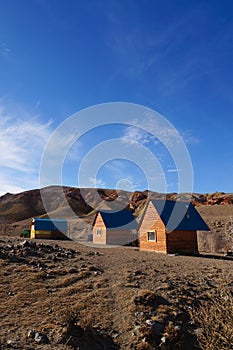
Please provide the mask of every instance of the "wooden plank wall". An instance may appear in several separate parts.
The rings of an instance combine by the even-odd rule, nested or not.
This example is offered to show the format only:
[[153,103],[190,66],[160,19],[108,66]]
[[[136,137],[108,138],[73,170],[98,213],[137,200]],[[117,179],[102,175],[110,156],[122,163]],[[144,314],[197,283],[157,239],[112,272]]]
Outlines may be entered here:
[[185,253],[194,253],[198,251],[197,236],[197,235],[196,231],[177,231],[179,230],[168,233],[167,234],[167,249],[168,253],[174,253],[178,252]]
[[60,231],[49,231],[35,230],[31,230],[31,238],[34,239],[34,238],[37,239],[65,239],[67,236]]
[[[150,202],[146,210],[141,226],[139,230],[139,243],[140,249],[166,253],[167,251],[167,247],[166,236],[165,227],[157,211],[152,203]],[[148,241],[147,236],[147,232],[151,230],[156,230],[157,234],[157,242],[152,242]]]
[[130,243],[136,238],[135,235],[131,234],[130,230],[107,230],[106,236],[107,238],[106,240],[107,244],[120,245],[124,245]]

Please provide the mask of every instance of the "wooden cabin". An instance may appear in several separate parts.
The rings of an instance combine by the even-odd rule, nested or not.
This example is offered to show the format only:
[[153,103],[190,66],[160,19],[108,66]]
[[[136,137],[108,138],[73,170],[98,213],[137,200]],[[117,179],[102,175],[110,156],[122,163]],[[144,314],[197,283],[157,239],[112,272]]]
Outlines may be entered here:
[[93,243],[98,244],[121,245],[125,245],[130,243],[134,241],[138,238],[138,230],[137,232],[138,225],[131,211],[127,210],[123,210],[119,211],[99,211],[96,216],[93,225]]
[[33,218],[31,222],[30,237],[34,239],[68,239],[66,235],[68,231],[68,228],[67,221],[65,220],[45,218]]
[[197,235],[197,230],[206,231],[210,230],[195,208],[190,202],[186,202],[166,200],[150,200],[145,210],[141,223],[139,231],[139,243],[140,249],[166,253],[194,253],[198,252]]

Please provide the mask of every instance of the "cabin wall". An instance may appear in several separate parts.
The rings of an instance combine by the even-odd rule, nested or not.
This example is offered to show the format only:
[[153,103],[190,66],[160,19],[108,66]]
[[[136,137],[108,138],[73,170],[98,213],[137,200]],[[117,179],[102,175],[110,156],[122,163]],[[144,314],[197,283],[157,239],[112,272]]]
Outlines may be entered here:
[[34,225],[33,224],[33,229],[31,226],[30,234],[30,238],[34,239],[35,237],[35,233],[36,233],[34,229]]
[[173,231],[169,233],[167,233],[167,249],[168,253],[180,253],[178,252],[185,253],[193,253],[198,252],[197,236],[197,232],[195,231],[180,231],[176,230],[178,231]]
[[[102,218],[99,212],[98,215],[97,215],[93,229],[93,243],[100,244],[106,244],[106,228]],[[100,229],[102,230],[102,232],[101,236],[97,236],[97,230]]]
[[[142,221],[141,226],[139,232],[139,243],[140,249],[166,253],[167,251],[167,247],[166,236],[165,227],[157,211],[154,207],[152,203],[149,203],[148,208],[147,206],[146,212]],[[156,242],[148,241],[148,231],[150,231],[151,230],[155,230],[156,232]]]
[[61,239],[68,238],[60,231],[53,231],[41,230],[37,230],[31,229],[30,236],[30,238],[35,239]]
[[111,245],[125,245],[131,243],[135,240],[137,239],[137,234],[131,232],[133,231],[129,230],[116,230],[110,229],[112,230],[107,230],[106,237],[106,243]]

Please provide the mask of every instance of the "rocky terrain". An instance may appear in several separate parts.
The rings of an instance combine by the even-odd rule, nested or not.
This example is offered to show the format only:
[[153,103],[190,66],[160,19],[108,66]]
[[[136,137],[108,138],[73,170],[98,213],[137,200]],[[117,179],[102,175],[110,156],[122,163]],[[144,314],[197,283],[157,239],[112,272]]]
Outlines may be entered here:
[[148,197],[160,199],[163,198],[183,200],[191,200],[207,223],[211,229],[211,233],[198,233],[199,247],[200,251],[217,252],[225,252],[233,249],[233,194],[226,194],[221,192],[217,192],[212,194],[181,194],[171,193],[166,195],[147,191],[130,193],[130,192],[102,189],[83,189],[68,187],[63,187],[61,192],[61,187],[56,186],[52,186],[47,188],[42,189],[43,196],[46,200],[45,206],[42,201],[40,189],[27,191],[17,194],[6,194],[0,198],[0,235],[15,236],[19,236],[22,230],[30,228],[31,218],[35,216],[46,216],[48,215],[55,218],[65,218],[69,219],[69,235],[72,239],[79,240],[86,240],[91,231],[91,227],[97,208],[112,208],[116,209],[120,208],[129,207],[139,219],[142,214]]
[[84,246],[72,241],[26,241],[22,239],[5,237],[0,240],[0,310],[1,316],[0,339],[0,349],[62,349],[67,350],[78,349],[82,350],[123,349],[147,350],[158,349],[204,349],[208,350],[233,349],[233,280],[232,257],[219,259],[158,254],[150,252],[143,252],[131,247],[124,247],[105,249]]

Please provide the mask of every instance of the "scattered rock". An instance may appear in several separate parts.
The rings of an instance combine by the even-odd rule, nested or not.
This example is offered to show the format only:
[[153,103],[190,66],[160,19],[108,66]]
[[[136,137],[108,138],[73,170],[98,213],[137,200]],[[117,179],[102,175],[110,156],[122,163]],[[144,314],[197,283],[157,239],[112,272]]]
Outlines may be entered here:
[[24,241],[21,243],[20,242],[20,246],[24,247],[22,248],[27,247],[31,247],[31,242],[30,242],[26,240]]
[[42,344],[48,344],[49,342],[48,338],[47,338],[46,334],[38,332],[36,332],[35,335],[34,339],[37,343]]
[[164,335],[161,339],[161,341],[159,345],[160,348],[164,343],[165,345],[166,341],[167,337],[165,336]]
[[151,326],[151,327],[153,331],[153,332],[158,334],[162,332],[164,330],[165,326],[164,324],[154,321],[150,319],[148,319],[147,321],[146,319],[146,324],[150,326]]
[[28,332],[27,337],[29,338],[33,338],[34,340],[35,336],[35,330],[34,329],[30,329]]

